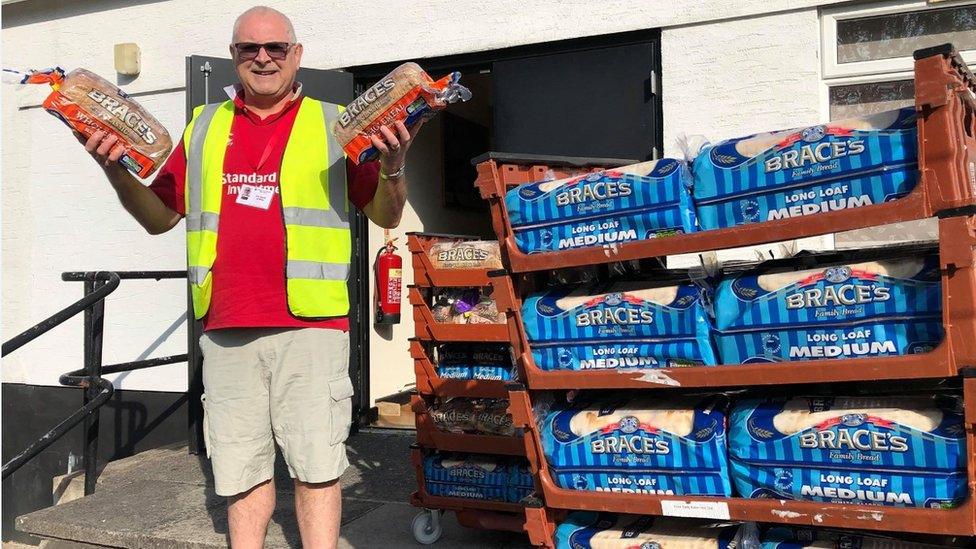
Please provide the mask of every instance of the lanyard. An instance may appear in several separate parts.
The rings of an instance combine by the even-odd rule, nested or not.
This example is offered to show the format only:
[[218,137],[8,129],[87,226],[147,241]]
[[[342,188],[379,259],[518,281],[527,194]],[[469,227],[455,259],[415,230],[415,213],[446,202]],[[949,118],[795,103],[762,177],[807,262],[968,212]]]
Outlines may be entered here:
[[291,130],[290,125],[283,123],[280,120],[275,122],[277,125],[271,136],[267,141],[258,162],[254,167],[255,173],[258,173],[269,157],[272,151],[276,146],[286,132],[286,130]]

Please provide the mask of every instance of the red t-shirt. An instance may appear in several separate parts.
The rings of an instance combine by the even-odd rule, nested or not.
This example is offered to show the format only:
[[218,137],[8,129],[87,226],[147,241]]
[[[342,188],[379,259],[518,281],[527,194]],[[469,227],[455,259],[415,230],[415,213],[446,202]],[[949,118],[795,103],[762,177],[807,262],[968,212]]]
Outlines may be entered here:
[[[262,119],[244,106],[242,96],[238,93],[230,138],[224,162],[224,187],[216,261],[212,269],[213,289],[210,307],[204,321],[204,330],[249,327],[318,327],[349,331],[348,317],[308,321],[293,316],[288,309],[285,282],[285,230],[281,213],[278,175],[288,135],[298,112],[300,95],[277,113]],[[186,157],[181,141],[159,172],[149,188],[171,209],[185,216]],[[348,199],[361,210],[372,200],[377,186],[378,164],[372,161],[357,166],[347,161]],[[236,203],[242,183],[273,187],[275,192],[267,209]],[[261,157],[267,159],[259,166]]]

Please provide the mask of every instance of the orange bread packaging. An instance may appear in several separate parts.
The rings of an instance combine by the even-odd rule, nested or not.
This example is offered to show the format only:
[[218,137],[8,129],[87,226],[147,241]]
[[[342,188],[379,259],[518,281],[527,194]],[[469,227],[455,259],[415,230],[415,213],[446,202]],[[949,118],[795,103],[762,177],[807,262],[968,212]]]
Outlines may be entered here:
[[431,117],[451,103],[471,99],[470,91],[459,84],[460,72],[455,72],[435,81],[416,63],[409,62],[400,65],[348,105],[333,127],[333,133],[350,159],[356,164],[376,158],[378,152],[372,144],[370,136],[380,134],[379,128],[384,125],[392,129],[396,121],[401,121],[409,128]]
[[122,166],[142,178],[149,176],[165,161],[172,148],[172,140],[163,125],[118,87],[97,75],[84,69],[77,69],[65,74],[61,68],[32,72],[23,79],[22,83],[49,83],[53,90],[42,103],[45,109],[87,138],[100,129],[117,137],[126,149],[119,161]]

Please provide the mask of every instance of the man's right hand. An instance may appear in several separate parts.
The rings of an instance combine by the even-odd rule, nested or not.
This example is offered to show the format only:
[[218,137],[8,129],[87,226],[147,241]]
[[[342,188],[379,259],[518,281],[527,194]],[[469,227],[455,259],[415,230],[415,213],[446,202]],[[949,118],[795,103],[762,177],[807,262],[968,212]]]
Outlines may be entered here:
[[86,151],[104,168],[119,167],[118,161],[125,152],[125,146],[118,141],[118,136],[114,134],[110,135],[106,131],[99,130],[94,133],[87,139],[80,133],[76,132],[76,136],[85,147]]

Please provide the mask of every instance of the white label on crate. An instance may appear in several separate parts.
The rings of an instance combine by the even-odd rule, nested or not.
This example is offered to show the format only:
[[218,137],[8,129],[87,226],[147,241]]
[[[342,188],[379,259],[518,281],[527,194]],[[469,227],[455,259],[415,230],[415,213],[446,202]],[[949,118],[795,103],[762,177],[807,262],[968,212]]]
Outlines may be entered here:
[[662,508],[662,514],[666,516],[696,518],[702,518],[724,520],[730,520],[728,504],[724,502],[682,501],[664,500],[661,502]]

